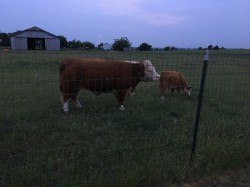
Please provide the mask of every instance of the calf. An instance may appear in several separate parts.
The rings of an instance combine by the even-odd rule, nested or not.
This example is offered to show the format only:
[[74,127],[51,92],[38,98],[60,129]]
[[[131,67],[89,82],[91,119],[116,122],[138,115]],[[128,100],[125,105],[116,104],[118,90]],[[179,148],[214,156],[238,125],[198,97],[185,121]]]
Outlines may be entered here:
[[191,86],[188,85],[185,79],[181,74],[181,73],[174,71],[162,71],[160,75],[160,84],[159,88],[160,88],[161,99],[164,100],[164,94],[166,90],[166,89],[170,89],[173,94],[174,89],[176,89],[179,93],[179,90],[183,90],[183,92],[189,96],[191,95]]
[[125,61],[115,60],[93,59],[84,59],[66,58],[61,62],[60,67],[60,90],[62,95],[63,109],[65,113],[69,111],[68,105],[69,99],[73,100],[77,108],[82,106],[77,98],[78,92],[82,89],[86,89],[91,91],[98,95],[102,93],[112,93],[116,95],[117,100],[120,110],[124,110],[123,102],[125,101],[126,94],[130,92],[130,89],[135,88],[137,84],[141,81],[147,82],[148,81],[155,81],[159,79],[159,75],[150,61],[146,60],[142,63],[126,63]]

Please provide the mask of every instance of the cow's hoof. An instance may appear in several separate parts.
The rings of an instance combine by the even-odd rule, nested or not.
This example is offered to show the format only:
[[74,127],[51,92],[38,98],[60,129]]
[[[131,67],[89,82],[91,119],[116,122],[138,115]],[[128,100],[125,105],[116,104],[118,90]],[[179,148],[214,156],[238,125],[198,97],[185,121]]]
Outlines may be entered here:
[[82,108],[82,105],[75,105],[76,108]]
[[121,105],[119,109],[121,111],[125,111],[125,109],[123,105]]
[[82,106],[79,101],[80,100],[76,100],[75,103],[74,103],[76,108],[82,108]]
[[69,110],[68,109],[64,109],[62,110],[64,114],[68,114],[69,112]]
[[162,95],[161,100],[164,100],[166,98],[163,96]]
[[70,112],[71,111],[66,112],[62,110],[62,114],[64,115],[68,115]]

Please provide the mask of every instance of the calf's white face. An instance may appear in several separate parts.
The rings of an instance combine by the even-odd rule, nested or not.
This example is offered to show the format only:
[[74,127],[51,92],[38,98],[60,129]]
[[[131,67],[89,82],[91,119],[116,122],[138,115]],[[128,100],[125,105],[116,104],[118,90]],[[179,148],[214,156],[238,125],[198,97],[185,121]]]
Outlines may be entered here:
[[192,87],[188,86],[186,86],[187,87],[184,87],[183,91],[185,91],[183,92],[189,96],[191,95],[191,93]]
[[141,81],[147,82],[150,81],[155,81],[159,79],[160,77],[160,75],[156,72],[155,68],[149,60],[144,60],[143,62],[144,66],[144,70],[145,76],[141,78]]

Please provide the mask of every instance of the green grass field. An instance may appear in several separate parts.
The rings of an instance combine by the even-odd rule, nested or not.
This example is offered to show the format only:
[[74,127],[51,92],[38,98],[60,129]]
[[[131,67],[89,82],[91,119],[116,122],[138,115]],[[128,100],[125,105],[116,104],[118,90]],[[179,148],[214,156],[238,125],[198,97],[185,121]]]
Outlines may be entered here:
[[[224,50],[226,51],[211,51],[209,61],[198,138],[198,144],[193,166],[189,163],[193,133],[204,53],[203,51],[143,52],[116,52],[82,51],[44,52],[22,52],[0,53],[0,186],[125,186],[159,186],[196,181],[203,177],[229,169],[250,161],[250,50],[236,51]],[[176,70],[181,72],[186,78],[193,88],[191,98],[184,95],[166,93],[166,100],[160,101],[158,82],[140,83],[137,87],[135,96],[126,98],[124,103],[125,111],[119,112],[114,94],[104,94],[97,96],[87,91],[80,91],[79,99],[84,107],[80,109],[76,109],[70,104],[71,113],[64,115],[60,101],[59,82],[59,63],[65,57],[98,58],[136,60],[150,59],[159,73],[164,70]]]

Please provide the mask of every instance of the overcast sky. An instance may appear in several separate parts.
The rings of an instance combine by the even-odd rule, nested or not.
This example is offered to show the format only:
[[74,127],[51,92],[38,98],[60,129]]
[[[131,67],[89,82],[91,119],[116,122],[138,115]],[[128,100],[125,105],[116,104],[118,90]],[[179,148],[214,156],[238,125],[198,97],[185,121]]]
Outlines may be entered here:
[[0,0],[0,32],[14,32],[17,30],[23,30],[35,26],[39,27],[55,35],[62,35],[66,37],[68,41],[75,39],[83,41],[89,41],[97,45],[103,42],[112,44],[114,40],[123,37],[128,37],[129,41],[136,47],[145,42],[155,47],[163,47],[170,46],[190,48],[205,47],[211,44],[227,48],[250,48],[250,0]]

